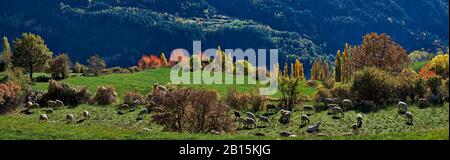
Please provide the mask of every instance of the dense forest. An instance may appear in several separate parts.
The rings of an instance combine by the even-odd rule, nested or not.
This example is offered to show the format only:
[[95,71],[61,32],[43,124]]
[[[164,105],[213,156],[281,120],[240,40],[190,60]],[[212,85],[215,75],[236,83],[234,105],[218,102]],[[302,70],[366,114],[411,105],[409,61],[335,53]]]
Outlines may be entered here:
[[315,57],[324,56],[332,61],[336,50],[344,47],[345,43],[354,44],[359,43],[361,37],[370,32],[388,33],[408,51],[418,50],[422,48],[429,49],[433,52],[437,50],[448,50],[448,1],[442,0],[419,0],[411,2],[395,0],[368,1],[334,0],[315,1],[311,0],[175,0],[170,1],[164,0],[44,0],[37,1],[27,0],[20,0],[10,1],[0,0],[0,3],[5,4],[0,6],[0,35],[8,37],[12,40],[18,37],[24,32],[31,32],[43,36],[50,49],[56,53],[68,53],[74,61],[83,61],[93,54],[100,54],[111,65],[131,66],[144,54],[159,54],[163,52],[168,53],[176,48],[183,48],[191,50],[193,40],[202,40],[202,48],[208,48],[220,46],[224,48],[279,48],[282,57],[279,58],[282,64],[287,60],[291,62],[296,58],[300,58],[308,69]]

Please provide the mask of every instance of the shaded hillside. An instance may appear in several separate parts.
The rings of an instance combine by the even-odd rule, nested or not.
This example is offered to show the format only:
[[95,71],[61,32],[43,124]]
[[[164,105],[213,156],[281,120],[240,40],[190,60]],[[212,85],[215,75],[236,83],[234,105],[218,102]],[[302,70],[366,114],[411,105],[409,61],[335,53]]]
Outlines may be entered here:
[[[169,8],[155,7],[145,2],[129,4],[125,0],[118,4],[107,1],[95,1],[90,4],[77,1],[63,1],[62,3],[50,0],[36,2],[23,0],[9,2],[11,7],[0,9],[4,12],[0,20],[0,35],[5,35],[9,37],[17,37],[23,32],[32,32],[42,35],[47,41],[51,49],[57,52],[68,52],[74,59],[83,62],[89,55],[97,53],[105,57],[110,65],[133,65],[143,53],[152,53],[169,52],[176,48],[185,48],[191,52],[193,40],[203,40],[202,49],[220,46],[224,48],[279,48],[282,55],[305,55],[305,57],[317,57],[320,50],[314,43],[294,32],[279,31],[267,26],[250,20],[240,19],[215,14],[211,15],[202,13],[176,13]],[[160,6],[166,6],[161,1]],[[183,10],[181,5],[178,10]]]
[[325,54],[331,58],[337,49],[342,49],[346,41],[352,44],[360,44],[362,36],[368,32],[386,32],[403,46],[410,51],[422,48],[434,50],[448,48],[448,1],[442,0],[417,0],[413,1],[391,0],[370,1],[366,0],[357,1],[347,0],[185,0],[65,0],[16,0],[12,1],[0,0],[0,9],[0,34],[10,37],[18,37],[23,32],[31,32],[42,35],[47,41],[50,48],[57,53],[62,52],[68,52],[74,60],[82,62],[90,55],[97,53],[105,57],[110,65],[120,65],[125,66],[134,65],[141,54],[169,52],[175,48],[184,48],[191,50],[193,40],[202,40],[203,44],[202,49],[220,46],[224,48],[279,48],[282,55],[279,60],[284,61],[288,57],[294,58],[302,57],[308,69],[312,58]]

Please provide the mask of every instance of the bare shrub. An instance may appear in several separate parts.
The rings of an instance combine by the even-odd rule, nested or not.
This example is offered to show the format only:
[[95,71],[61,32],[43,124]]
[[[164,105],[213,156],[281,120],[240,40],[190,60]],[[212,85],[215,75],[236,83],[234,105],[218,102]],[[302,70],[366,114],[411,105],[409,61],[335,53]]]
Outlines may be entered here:
[[[315,108],[319,110],[324,110],[328,108],[327,106],[322,105],[318,105],[319,103],[324,102],[325,98],[330,98],[331,96],[330,90],[324,87],[319,87],[316,93],[315,94],[314,100],[316,104],[317,107]],[[318,107],[320,107],[320,108],[316,108]]]
[[156,114],[152,118],[157,123],[164,126],[164,130],[180,132],[203,133],[208,133],[214,130],[221,132],[231,132],[235,130],[232,117],[228,115],[229,108],[219,103],[217,93],[213,91],[186,89],[174,89],[176,90],[165,92],[158,90],[153,90],[150,97],[153,102],[158,106],[159,110],[156,110]]
[[238,110],[242,109],[246,109],[250,102],[250,98],[249,95],[240,92],[235,89],[234,87],[229,89],[225,98],[224,99],[225,102],[224,103],[235,109],[239,109]]
[[58,82],[50,79],[47,93],[44,94],[42,99],[39,103],[42,105],[46,105],[48,100],[61,100],[66,105],[76,106],[76,105],[88,103],[90,98],[90,94],[87,88],[88,87],[75,87],[73,88],[66,84],[62,82]]
[[143,71],[138,67],[136,66],[131,66],[133,67],[129,67],[128,70],[132,73]]
[[249,98],[252,109],[255,112],[261,111],[265,110],[264,106],[265,107],[267,102],[267,98],[265,96],[261,96],[259,93],[259,91],[257,87],[250,92],[250,94]]
[[131,105],[135,102],[133,101],[139,100],[140,103],[144,102],[144,98],[140,93],[135,91],[130,91],[132,92],[126,92],[124,98],[124,103],[130,105]]
[[315,80],[308,80],[307,83],[308,86],[311,87],[317,87],[318,85],[317,81]]
[[336,98],[345,99],[353,99],[353,96],[351,90],[351,84],[347,83],[341,83],[336,85],[330,90],[332,97]]
[[14,82],[12,81],[8,81],[10,82],[4,83],[6,84],[0,83],[0,114],[3,114],[8,113],[13,111],[20,106],[20,103],[23,102],[23,98],[21,95],[21,87]]
[[115,89],[111,86],[101,86],[97,88],[97,90],[96,94],[94,98],[94,102],[98,103],[100,105],[109,105],[113,103],[117,100],[117,93]]

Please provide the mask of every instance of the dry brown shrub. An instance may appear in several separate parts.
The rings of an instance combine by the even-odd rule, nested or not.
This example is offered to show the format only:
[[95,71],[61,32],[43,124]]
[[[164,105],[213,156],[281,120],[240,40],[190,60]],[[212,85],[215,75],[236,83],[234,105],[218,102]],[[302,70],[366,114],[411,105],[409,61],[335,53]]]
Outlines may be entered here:
[[218,102],[218,96],[215,91],[199,90],[195,90],[187,88],[182,88],[180,89],[176,89],[172,91],[165,92],[158,90],[153,90],[151,94],[151,99],[155,104],[159,108],[156,113],[152,118],[157,123],[164,126],[164,130],[180,132],[203,133],[208,133],[214,130],[221,132],[233,132],[235,129],[232,117],[228,114],[229,108]]

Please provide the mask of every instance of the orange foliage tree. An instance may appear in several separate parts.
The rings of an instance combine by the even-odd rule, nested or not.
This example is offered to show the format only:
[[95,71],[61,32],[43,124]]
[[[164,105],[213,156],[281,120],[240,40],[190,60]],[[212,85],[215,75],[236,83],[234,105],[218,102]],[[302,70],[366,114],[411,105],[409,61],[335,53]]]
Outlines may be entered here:
[[436,75],[436,73],[430,69],[430,63],[427,63],[425,66],[420,69],[419,74],[420,77],[426,80],[432,77],[435,77]]
[[162,66],[162,62],[160,58],[159,58],[155,55],[149,55],[151,56],[143,55],[142,54],[142,58],[138,61],[138,67],[142,69],[151,69],[160,68]]
[[353,68],[376,67],[385,71],[393,73],[400,73],[403,69],[409,65],[410,61],[406,52],[402,47],[391,39],[391,37],[385,34],[370,33],[364,36],[364,39],[362,45],[351,49],[352,56],[351,59],[351,64]]

